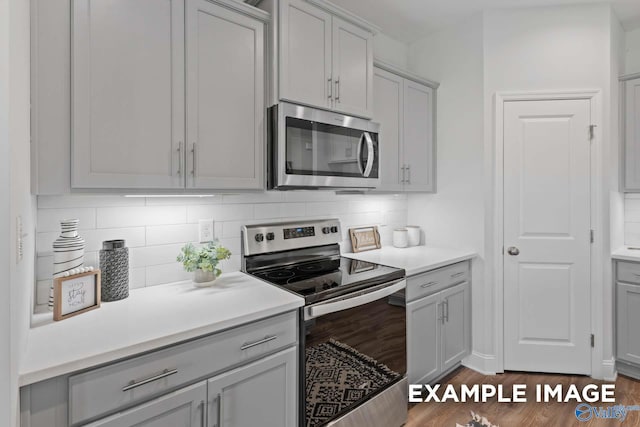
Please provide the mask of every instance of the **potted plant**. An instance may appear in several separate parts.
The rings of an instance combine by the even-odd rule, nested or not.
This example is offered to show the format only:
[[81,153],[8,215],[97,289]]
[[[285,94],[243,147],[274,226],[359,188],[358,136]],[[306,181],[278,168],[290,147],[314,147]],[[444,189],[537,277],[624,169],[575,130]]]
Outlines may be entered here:
[[181,253],[177,256],[177,261],[182,263],[186,272],[195,272],[193,281],[195,286],[199,287],[210,286],[222,272],[218,267],[219,262],[230,258],[231,252],[216,241],[212,241],[199,248],[191,243],[187,244],[181,248]]

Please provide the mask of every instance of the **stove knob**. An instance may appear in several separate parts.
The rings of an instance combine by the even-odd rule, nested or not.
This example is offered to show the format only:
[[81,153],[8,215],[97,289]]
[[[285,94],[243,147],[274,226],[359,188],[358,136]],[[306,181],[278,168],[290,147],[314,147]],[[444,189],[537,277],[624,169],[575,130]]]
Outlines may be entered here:
[[262,242],[264,239],[264,235],[261,233],[255,235],[255,240],[258,242]]
[[323,234],[329,234],[331,231],[330,227],[323,227],[322,230]]
[[268,232],[270,233],[267,233],[266,237],[267,241],[271,241],[274,240],[275,236],[273,232]]
[[338,227],[336,226],[332,226],[331,228],[331,232],[333,233],[337,233],[338,231]]

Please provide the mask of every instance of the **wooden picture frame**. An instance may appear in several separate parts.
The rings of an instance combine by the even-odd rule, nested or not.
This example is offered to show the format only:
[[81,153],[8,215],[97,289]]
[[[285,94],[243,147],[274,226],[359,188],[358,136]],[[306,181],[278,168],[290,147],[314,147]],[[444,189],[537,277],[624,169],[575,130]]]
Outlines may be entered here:
[[377,226],[368,226],[370,227],[351,228],[349,231],[353,252],[356,253],[381,248],[380,235]]
[[59,321],[99,308],[101,303],[101,271],[97,269],[92,271],[78,274],[72,276],[56,278],[53,285],[54,291],[54,304],[53,317],[54,321]]

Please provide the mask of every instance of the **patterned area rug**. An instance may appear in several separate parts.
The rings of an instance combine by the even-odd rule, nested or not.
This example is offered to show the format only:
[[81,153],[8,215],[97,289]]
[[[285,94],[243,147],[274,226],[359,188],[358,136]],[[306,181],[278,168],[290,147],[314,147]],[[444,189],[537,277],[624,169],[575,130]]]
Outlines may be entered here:
[[478,414],[471,411],[472,420],[468,422],[468,423],[464,425],[456,424],[456,427],[500,427],[496,425],[494,425],[485,418]]
[[400,378],[400,375],[382,364],[347,345],[332,339],[328,342],[317,345],[306,350],[306,413],[307,427],[321,427],[336,416],[340,415],[363,401],[370,395]]

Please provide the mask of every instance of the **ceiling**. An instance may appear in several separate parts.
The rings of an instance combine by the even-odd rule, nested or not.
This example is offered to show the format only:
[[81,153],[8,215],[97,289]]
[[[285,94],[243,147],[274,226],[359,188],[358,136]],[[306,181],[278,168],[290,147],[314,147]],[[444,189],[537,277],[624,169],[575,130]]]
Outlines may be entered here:
[[[380,27],[384,33],[393,38],[407,43],[412,42],[462,20],[467,17],[487,9],[584,4],[585,3],[602,3],[602,0],[330,0],[335,4],[348,10]],[[640,27],[640,0],[610,0],[618,17],[627,31]]]

